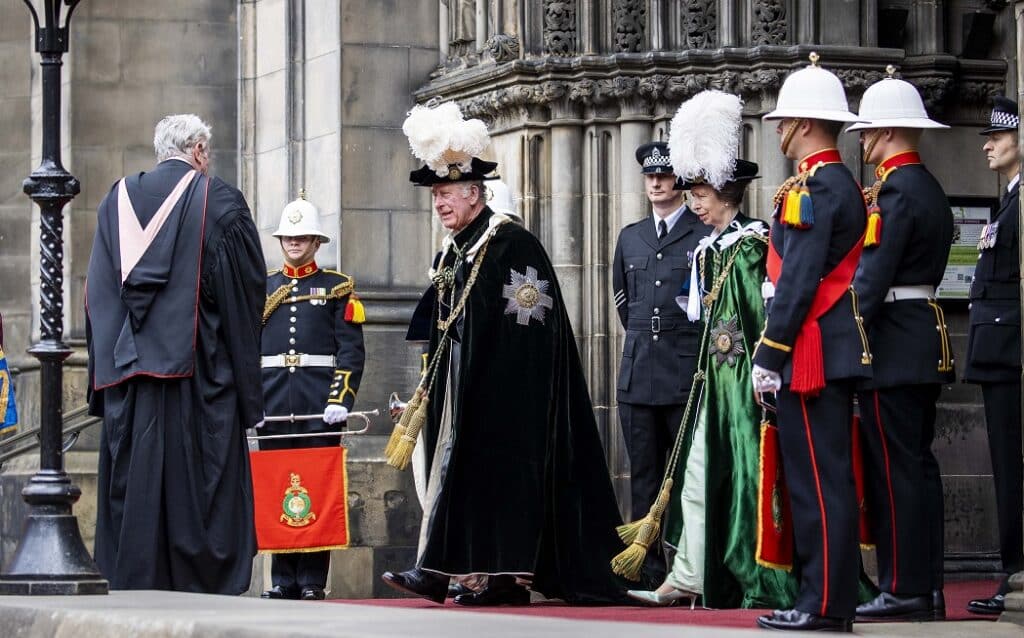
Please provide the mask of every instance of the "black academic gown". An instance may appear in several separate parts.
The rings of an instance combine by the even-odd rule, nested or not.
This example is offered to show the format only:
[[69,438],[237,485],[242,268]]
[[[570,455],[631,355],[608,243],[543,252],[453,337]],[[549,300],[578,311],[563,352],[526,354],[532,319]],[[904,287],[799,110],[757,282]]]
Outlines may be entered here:
[[[117,225],[117,185],[98,207],[98,228],[89,267],[87,290],[87,327],[90,362],[90,413],[104,419],[99,456],[97,518],[95,560],[113,589],[161,589],[238,595],[248,589],[255,546],[251,477],[244,429],[262,420],[263,404],[259,362],[260,328],[266,270],[256,229],[241,192],[216,178],[196,177],[152,246],[125,285],[121,285]],[[154,171],[128,177],[128,192],[143,226],[189,166],[172,159],[158,165]],[[184,304],[193,319],[193,328],[166,320],[157,309]],[[172,274],[185,270],[198,275],[188,286]],[[175,344],[171,358],[160,354],[168,343]],[[134,354],[126,357],[122,346],[130,341]],[[114,349],[109,336],[120,330]],[[184,231],[199,227],[200,235]],[[176,241],[166,241],[178,230]]]
[[[489,243],[455,337],[458,341],[453,397],[452,449],[447,458],[433,458],[444,408],[448,366],[442,366],[431,392],[430,414],[425,432],[429,472],[435,463],[445,463],[440,489],[429,522],[419,567],[448,574],[487,573],[533,574],[532,588],[548,596],[579,604],[620,601],[626,584],[613,575],[608,561],[624,548],[614,529],[621,524],[577,348],[553,267],[539,241],[519,224],[505,223]],[[514,273],[529,274],[535,269],[551,307],[528,318],[510,307]],[[492,212],[487,208],[455,238],[457,245],[469,248],[486,229]],[[456,301],[472,267],[449,252],[442,265],[456,265]],[[438,349],[441,335],[435,320],[431,328],[431,353]],[[448,294],[441,299],[440,317],[448,317]]]

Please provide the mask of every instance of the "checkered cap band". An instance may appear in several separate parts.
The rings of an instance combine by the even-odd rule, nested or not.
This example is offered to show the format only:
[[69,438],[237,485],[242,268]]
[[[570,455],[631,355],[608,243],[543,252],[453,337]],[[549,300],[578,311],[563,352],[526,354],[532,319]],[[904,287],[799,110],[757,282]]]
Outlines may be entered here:
[[992,110],[990,118],[991,127],[996,127],[1010,129],[1010,128],[1015,129],[1019,127],[1019,116],[1004,111],[996,110]]
[[644,168],[652,167],[656,166],[667,167],[671,165],[670,156],[661,154],[658,148],[654,148],[652,152],[649,156],[645,157],[642,164]]

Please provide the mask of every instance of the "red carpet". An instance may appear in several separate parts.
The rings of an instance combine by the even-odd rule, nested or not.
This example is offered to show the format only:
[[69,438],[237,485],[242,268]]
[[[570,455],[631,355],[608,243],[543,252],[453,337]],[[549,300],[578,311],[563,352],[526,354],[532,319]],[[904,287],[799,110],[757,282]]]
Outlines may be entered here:
[[[763,610],[707,610],[698,608],[692,611],[687,607],[652,608],[648,607],[573,607],[560,603],[536,603],[525,607],[468,608],[458,606],[449,601],[442,607],[418,598],[331,600],[326,602],[374,605],[393,608],[432,609],[469,613],[482,612],[544,617],[604,621],[653,623],[748,628],[753,627],[757,616],[763,614]],[[988,596],[993,593],[996,583],[992,581],[970,581],[966,582],[947,583],[944,590],[947,604],[947,620],[995,620],[997,616],[980,616],[967,613],[965,607],[970,599]]]

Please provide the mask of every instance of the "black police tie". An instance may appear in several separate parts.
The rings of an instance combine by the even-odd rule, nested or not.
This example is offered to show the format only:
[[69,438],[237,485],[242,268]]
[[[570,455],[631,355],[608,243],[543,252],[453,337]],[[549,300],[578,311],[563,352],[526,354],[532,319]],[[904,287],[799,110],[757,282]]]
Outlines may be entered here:
[[667,234],[668,230],[667,228],[667,224],[665,220],[659,221],[658,230],[659,228],[658,236],[659,240],[664,238]]

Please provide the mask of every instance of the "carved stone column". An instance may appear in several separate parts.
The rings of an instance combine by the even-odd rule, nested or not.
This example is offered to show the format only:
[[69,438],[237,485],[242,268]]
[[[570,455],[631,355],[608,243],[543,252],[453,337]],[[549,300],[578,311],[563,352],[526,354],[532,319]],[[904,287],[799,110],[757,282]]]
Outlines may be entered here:
[[583,250],[582,193],[583,177],[582,173],[583,131],[577,105],[570,101],[564,85],[547,89],[560,91],[564,94],[551,103],[550,139],[551,211],[551,244],[549,250],[554,269],[558,276],[570,319],[577,336],[581,337],[583,309],[582,276]]

